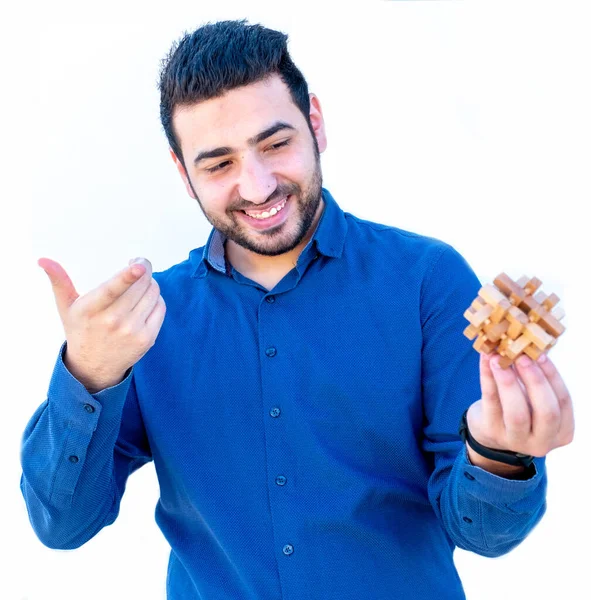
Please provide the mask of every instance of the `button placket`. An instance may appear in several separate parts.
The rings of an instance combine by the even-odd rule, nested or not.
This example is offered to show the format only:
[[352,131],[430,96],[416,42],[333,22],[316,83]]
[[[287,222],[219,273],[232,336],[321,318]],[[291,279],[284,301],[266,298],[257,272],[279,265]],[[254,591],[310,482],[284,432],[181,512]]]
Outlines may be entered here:
[[[290,557],[294,552],[294,544],[286,542],[293,541],[294,525],[293,520],[294,508],[292,504],[293,500],[290,490],[290,458],[285,452],[286,444],[289,445],[289,439],[286,439],[286,423],[282,422],[287,407],[280,406],[287,391],[281,383],[288,367],[285,354],[289,354],[289,348],[284,349],[279,344],[281,338],[281,310],[277,303],[278,298],[274,295],[268,295],[260,305],[259,336],[259,347],[264,353],[261,359],[261,377],[263,400],[265,408],[265,436],[267,449],[266,458],[267,473],[269,473],[268,488],[272,518],[272,523],[275,539],[279,540],[282,557]],[[285,585],[293,575],[286,564],[285,571],[281,569],[280,578],[286,578]]]

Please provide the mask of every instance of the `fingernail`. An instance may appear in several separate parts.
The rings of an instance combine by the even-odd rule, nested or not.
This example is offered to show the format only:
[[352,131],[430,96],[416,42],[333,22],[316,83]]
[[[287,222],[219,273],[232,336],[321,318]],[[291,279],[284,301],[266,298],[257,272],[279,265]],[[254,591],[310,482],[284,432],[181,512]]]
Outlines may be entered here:
[[128,264],[130,265],[139,262],[141,262],[141,257],[137,257],[135,258],[130,260]]
[[542,363],[546,362],[547,358],[546,354],[542,354],[538,359],[539,364],[540,363]]
[[531,365],[531,361],[529,357],[527,356],[521,356],[518,360],[518,364],[523,367],[526,367]]
[[499,360],[501,359],[495,357],[490,359],[490,364],[493,369],[497,370],[501,369],[500,368]]

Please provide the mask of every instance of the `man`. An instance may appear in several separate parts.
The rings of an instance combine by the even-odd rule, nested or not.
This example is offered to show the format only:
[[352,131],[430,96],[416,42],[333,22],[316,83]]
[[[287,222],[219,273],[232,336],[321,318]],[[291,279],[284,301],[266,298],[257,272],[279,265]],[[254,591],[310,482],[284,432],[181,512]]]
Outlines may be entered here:
[[[166,271],[152,274],[149,260],[135,262],[81,298],[63,268],[52,260],[39,259],[51,281],[66,334],[44,402],[29,422],[23,438],[21,485],[33,527],[43,543],[52,548],[77,548],[116,519],[128,475],[153,459],[161,490],[155,518],[171,547],[166,589],[170,599],[450,599],[465,598],[453,561],[455,546],[493,557],[507,553],[521,542],[545,514],[546,453],[573,440],[574,422],[570,395],[550,359],[502,370],[495,358],[479,357],[465,337],[463,313],[481,286],[464,258],[450,244],[390,226],[369,222],[342,211],[322,182],[320,155],[327,147],[321,105],[288,55],[286,35],[243,20],[209,24],[184,37],[171,51],[160,74],[161,118],[179,174],[213,228],[206,244]],[[457,427],[467,408],[467,426],[483,453],[462,442]]]

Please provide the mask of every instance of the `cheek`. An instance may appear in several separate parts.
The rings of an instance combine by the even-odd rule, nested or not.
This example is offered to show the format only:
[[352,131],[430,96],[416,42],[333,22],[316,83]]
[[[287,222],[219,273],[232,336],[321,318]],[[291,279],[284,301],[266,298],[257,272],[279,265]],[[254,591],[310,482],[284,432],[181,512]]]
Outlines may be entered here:
[[311,158],[304,155],[296,155],[287,160],[277,164],[276,174],[280,177],[283,177],[296,184],[301,188],[305,187],[315,167],[313,157]]
[[204,210],[209,213],[220,214],[232,213],[232,205],[231,200],[228,196],[228,184],[224,183],[212,181],[206,182],[201,181],[193,183],[193,187]]
[[308,173],[311,168],[313,168],[314,163],[314,159],[313,154],[309,154],[308,152],[299,152],[292,157],[291,163],[291,167],[293,171],[302,174]]

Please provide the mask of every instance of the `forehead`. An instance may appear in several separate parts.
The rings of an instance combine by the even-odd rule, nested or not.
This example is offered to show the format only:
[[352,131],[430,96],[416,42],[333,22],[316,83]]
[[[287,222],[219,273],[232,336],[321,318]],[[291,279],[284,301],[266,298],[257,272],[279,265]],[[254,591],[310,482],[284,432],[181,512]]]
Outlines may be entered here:
[[212,99],[193,105],[176,108],[173,115],[173,126],[180,142],[183,154],[202,148],[222,145],[235,146],[246,144],[246,140],[278,120],[286,121],[299,128],[305,121],[301,113],[292,101],[288,89],[279,76],[275,75],[269,79],[229,91],[221,97]]

